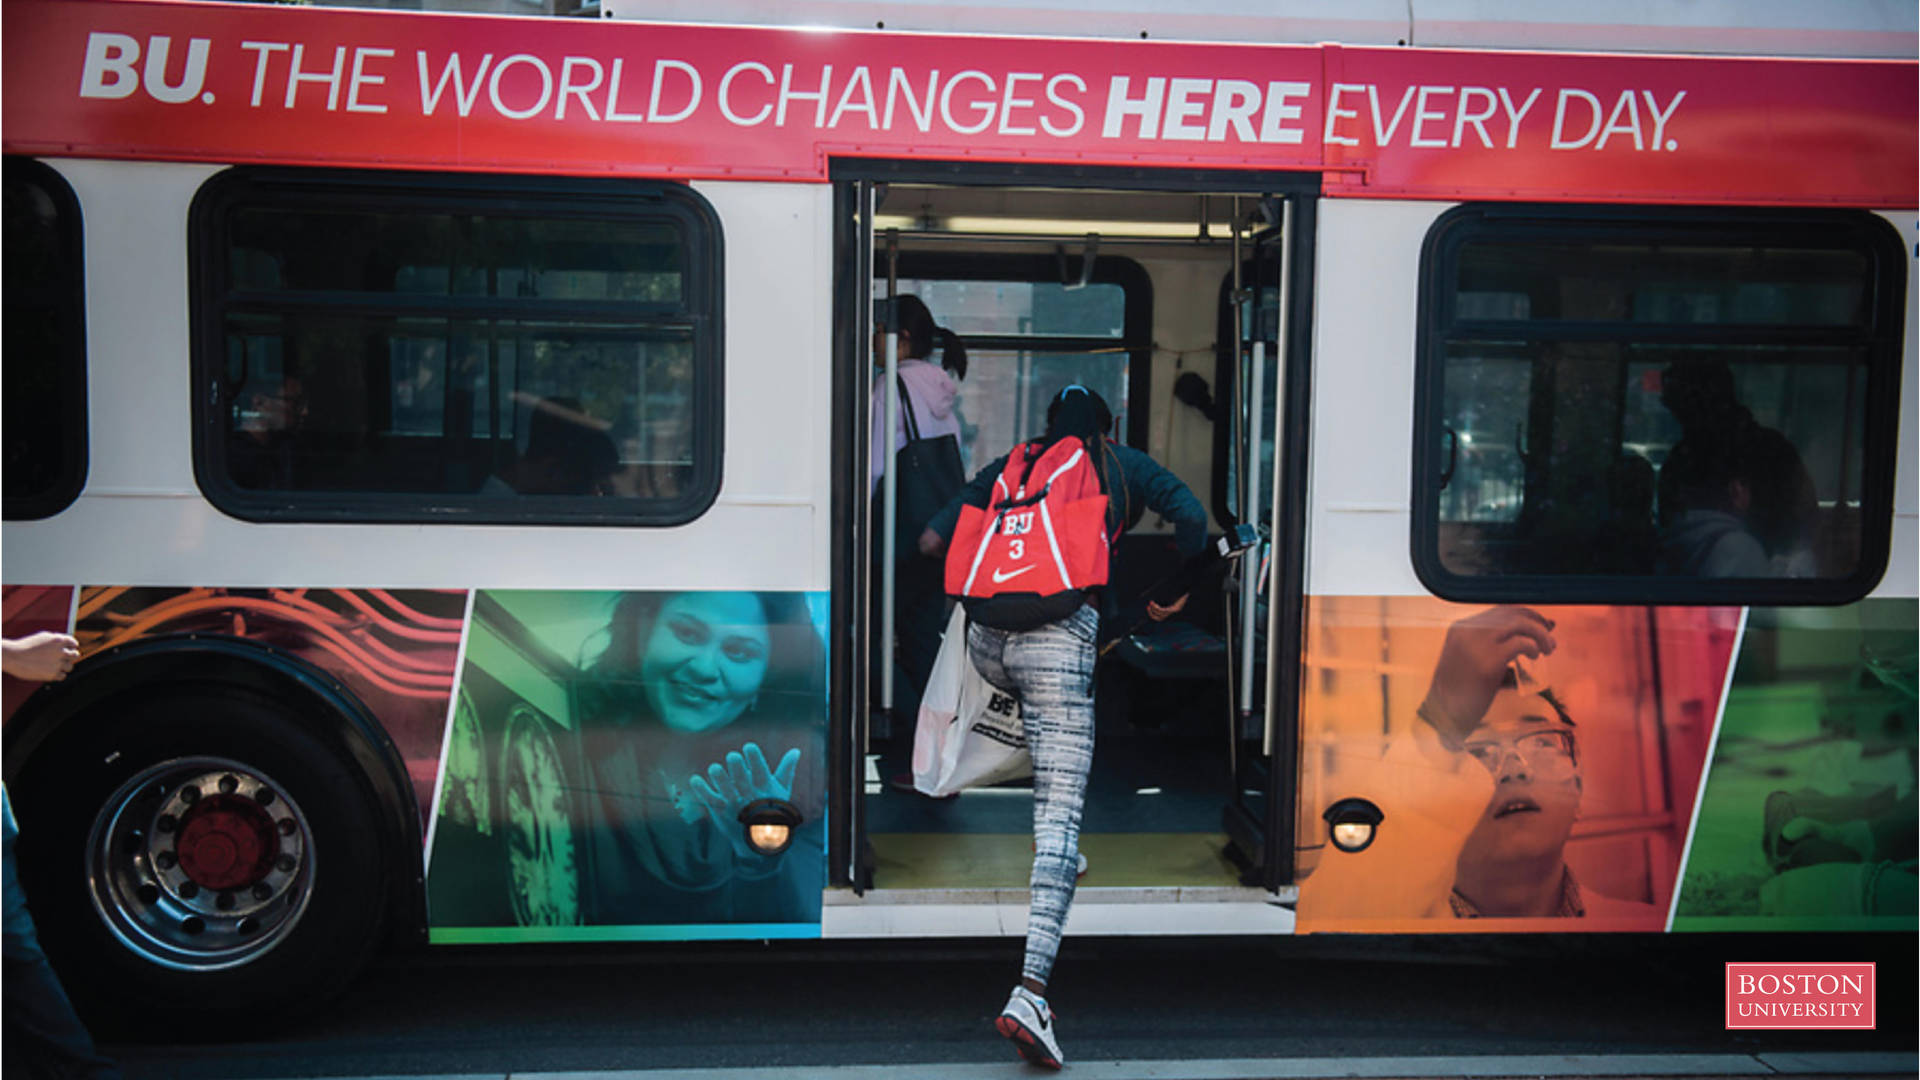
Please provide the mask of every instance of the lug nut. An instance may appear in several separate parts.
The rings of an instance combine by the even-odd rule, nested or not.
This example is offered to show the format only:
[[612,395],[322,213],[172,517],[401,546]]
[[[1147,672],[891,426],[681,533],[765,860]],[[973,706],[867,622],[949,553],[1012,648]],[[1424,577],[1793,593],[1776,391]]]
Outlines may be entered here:
[[234,793],[237,789],[239,783],[236,777],[229,775],[225,775],[219,780],[218,785],[221,792],[229,794]]
[[185,882],[181,883],[178,890],[181,897],[190,900],[196,898],[199,892],[199,888],[197,884],[190,880]]
[[156,827],[159,832],[166,833],[173,833],[177,827],[177,821],[172,815],[162,815],[156,823]]
[[275,863],[276,869],[285,872],[290,872],[296,867],[296,861],[292,855],[288,854],[281,854],[276,858]]
[[227,891],[223,891],[216,897],[216,907],[221,910],[230,910],[234,907],[236,902],[233,894]]
[[270,899],[273,894],[272,888],[263,883],[253,885],[251,890],[251,894],[255,900],[264,902]]
[[281,835],[286,836],[292,836],[298,827],[292,818],[283,818],[278,821],[277,826]]
[[155,865],[163,870],[171,870],[177,863],[177,858],[173,852],[162,850],[155,855]]
[[263,787],[258,790],[255,795],[255,800],[259,805],[264,806],[271,805],[276,797],[272,790]]
[[197,803],[201,795],[199,789],[193,786],[189,786],[181,789],[179,796],[181,800],[190,805]]

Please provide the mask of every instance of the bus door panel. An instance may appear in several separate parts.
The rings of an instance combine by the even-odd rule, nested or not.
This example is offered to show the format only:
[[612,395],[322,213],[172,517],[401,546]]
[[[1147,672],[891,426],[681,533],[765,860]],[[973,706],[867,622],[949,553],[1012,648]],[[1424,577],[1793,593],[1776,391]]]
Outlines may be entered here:
[[1221,382],[1233,389],[1224,497],[1229,522],[1253,526],[1260,540],[1237,561],[1227,583],[1229,648],[1233,705],[1233,790],[1223,818],[1236,860],[1244,867],[1246,882],[1274,888],[1290,879],[1292,866],[1291,825],[1294,780],[1295,698],[1301,583],[1298,567],[1303,515],[1287,512],[1300,487],[1289,465],[1298,421],[1290,405],[1304,390],[1304,352],[1291,340],[1301,302],[1293,271],[1301,257],[1298,195],[1263,199],[1254,212],[1257,224],[1236,281],[1226,282],[1221,323],[1233,345],[1231,355],[1222,350]]

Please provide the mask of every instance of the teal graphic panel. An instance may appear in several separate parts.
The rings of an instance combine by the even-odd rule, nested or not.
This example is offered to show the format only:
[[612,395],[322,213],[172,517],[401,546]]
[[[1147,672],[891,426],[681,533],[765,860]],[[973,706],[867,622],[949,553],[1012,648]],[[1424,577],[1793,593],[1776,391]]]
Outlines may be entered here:
[[1916,602],[1886,599],[1833,609],[1756,609],[1750,614],[1718,736],[1672,926],[1677,930],[1913,930],[1916,926],[1916,740]]
[[[546,941],[818,937],[824,874],[826,654],[822,630],[825,597],[801,593],[698,591],[601,592],[501,590],[477,594],[450,732],[429,863],[430,936],[434,942]],[[769,855],[749,844],[741,812],[764,799],[798,813],[787,848]]]

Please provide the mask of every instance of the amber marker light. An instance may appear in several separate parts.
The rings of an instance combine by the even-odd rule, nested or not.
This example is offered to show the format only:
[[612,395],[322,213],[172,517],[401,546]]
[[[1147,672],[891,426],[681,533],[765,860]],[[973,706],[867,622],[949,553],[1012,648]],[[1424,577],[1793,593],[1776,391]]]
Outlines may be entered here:
[[1384,816],[1377,806],[1367,800],[1358,798],[1346,798],[1335,802],[1322,815],[1329,825],[1329,833],[1334,846],[1343,852],[1356,853],[1365,849],[1373,842]]
[[751,802],[740,811],[738,819],[743,825],[747,842],[758,853],[769,856],[780,854],[790,845],[794,832],[803,820],[802,815],[791,803],[783,799],[763,798]]

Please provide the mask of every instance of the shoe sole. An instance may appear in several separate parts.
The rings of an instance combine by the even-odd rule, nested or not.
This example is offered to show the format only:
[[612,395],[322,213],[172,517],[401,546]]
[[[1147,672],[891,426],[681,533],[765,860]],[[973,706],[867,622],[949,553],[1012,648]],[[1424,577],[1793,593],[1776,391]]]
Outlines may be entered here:
[[1051,1054],[1042,1042],[1017,1020],[1010,1016],[1002,1015],[995,1019],[995,1027],[999,1034],[1011,1041],[1022,1058],[1031,1064],[1057,1070],[1063,1067],[1062,1062]]

